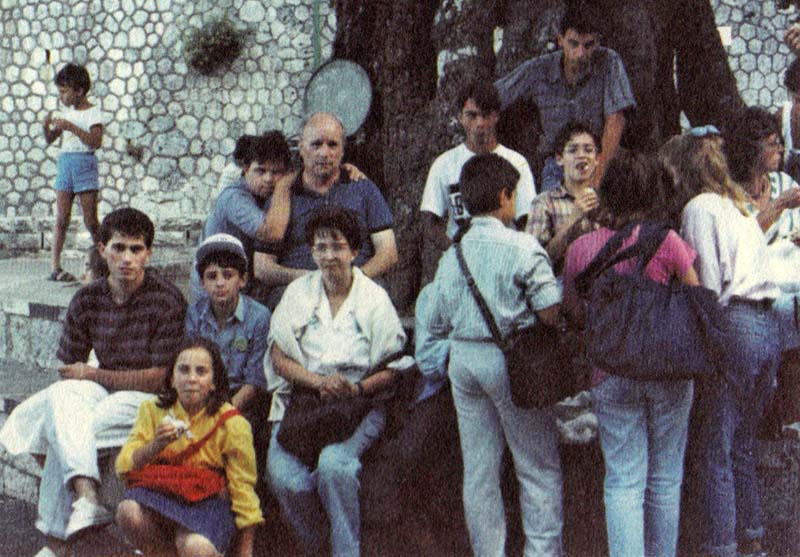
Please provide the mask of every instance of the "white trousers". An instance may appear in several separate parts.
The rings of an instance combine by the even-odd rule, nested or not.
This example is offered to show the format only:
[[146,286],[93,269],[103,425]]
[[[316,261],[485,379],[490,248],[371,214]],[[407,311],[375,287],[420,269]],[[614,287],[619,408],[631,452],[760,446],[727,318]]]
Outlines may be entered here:
[[510,449],[520,487],[520,503],[525,541],[524,555],[531,557],[560,557],[562,550],[562,484],[557,432],[554,417],[549,410],[519,409],[512,403],[504,356],[494,343],[452,340],[449,371],[457,417],[464,464],[464,499],[465,515],[473,553],[478,557],[500,557],[505,555],[506,523],[500,485],[502,459],[506,442]]
[[14,409],[0,432],[0,442],[10,454],[28,453],[46,455],[40,486],[36,527],[46,535],[64,539],[74,497],[69,482],[77,476],[100,480],[97,458],[98,449],[120,447],[126,440],[137,415],[139,405],[154,395],[136,391],[121,391],[110,394],[105,388],[95,382],[84,380],[62,380],[31,396]]

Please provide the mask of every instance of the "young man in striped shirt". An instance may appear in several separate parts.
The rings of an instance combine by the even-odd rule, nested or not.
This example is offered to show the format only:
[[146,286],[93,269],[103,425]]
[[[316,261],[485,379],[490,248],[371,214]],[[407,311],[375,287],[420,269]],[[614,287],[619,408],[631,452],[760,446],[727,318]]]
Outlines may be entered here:
[[[68,550],[65,541],[79,531],[113,521],[113,516],[100,502],[98,492],[100,477],[97,461],[97,449],[118,447],[123,444],[134,421],[140,403],[162,388],[167,366],[182,338],[186,303],[181,293],[171,283],[144,269],[150,257],[154,233],[153,223],[143,212],[124,207],[107,215],[101,225],[99,251],[109,266],[109,277],[94,281],[77,292],[68,307],[57,357],[65,364],[58,369],[61,380],[27,399],[13,411],[0,431],[0,442],[11,454],[30,453],[44,461],[36,527],[47,536],[47,544],[37,555],[42,557],[64,555]],[[97,366],[86,363],[93,349],[97,359]]]

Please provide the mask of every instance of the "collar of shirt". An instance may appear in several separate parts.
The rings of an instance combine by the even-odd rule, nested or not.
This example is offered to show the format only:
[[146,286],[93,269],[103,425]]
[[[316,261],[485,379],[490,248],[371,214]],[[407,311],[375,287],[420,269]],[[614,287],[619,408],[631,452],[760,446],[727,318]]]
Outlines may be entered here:
[[473,216],[471,222],[471,228],[501,228],[505,229],[506,227],[501,220],[496,217],[487,215],[483,215],[479,216]]
[[[559,50],[556,57],[554,59],[554,63],[550,65],[547,75],[547,79],[551,83],[563,82],[565,86],[569,85],[567,82],[563,67],[563,51]],[[578,87],[585,83],[590,78],[597,63],[597,59],[598,53],[595,51],[589,64],[585,70],[580,74],[576,80],[574,87]]]
[[[204,298],[200,313],[201,319],[208,323],[212,324],[216,329],[217,325],[217,321],[215,316],[211,307],[211,302],[209,298]],[[245,314],[244,300],[240,293],[236,308],[231,316],[225,321],[229,323],[237,321],[241,323],[244,322]]]
[[316,305],[313,311],[317,319],[324,323],[328,323],[338,321],[342,316],[355,312],[354,301],[357,288],[356,282],[357,280],[355,269],[354,269],[350,291],[337,312],[335,318],[331,313],[329,300],[324,290],[324,280],[319,280],[319,288]]
[[303,173],[302,169],[298,172],[297,176],[292,184],[291,189],[292,193],[298,195],[307,195],[311,197],[324,197],[329,194],[332,190],[340,185],[353,182],[348,172],[345,168],[341,167],[339,179],[334,183],[328,191],[328,194],[322,195],[304,187],[303,178]]
[[563,184],[558,186],[552,190],[550,192],[551,197],[556,198],[561,198],[574,199],[574,196],[567,190]]

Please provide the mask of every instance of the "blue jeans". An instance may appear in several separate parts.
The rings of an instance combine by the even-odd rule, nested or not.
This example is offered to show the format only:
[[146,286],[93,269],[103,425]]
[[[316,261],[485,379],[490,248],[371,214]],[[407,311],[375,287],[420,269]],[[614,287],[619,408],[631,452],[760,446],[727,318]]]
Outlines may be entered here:
[[755,444],[758,424],[773,391],[780,359],[780,327],[773,310],[759,309],[741,303],[731,303],[726,309],[729,329],[735,340],[725,351],[723,366],[726,377],[706,393],[698,432],[701,464],[700,471],[701,491],[707,529],[703,549],[711,554],[723,557],[736,557],[737,535],[744,540],[760,539],[764,532],[758,485],[755,468]]
[[378,440],[386,424],[383,410],[373,409],[364,419],[350,438],[342,442],[325,447],[320,454],[316,469],[311,471],[296,457],[283,449],[277,439],[280,422],[274,424],[267,459],[268,479],[286,519],[293,529],[306,554],[311,555],[358,556],[360,551],[360,503],[359,496],[361,463],[360,456]]
[[599,433],[605,466],[604,496],[610,557],[674,557],[677,545],[683,462],[693,391],[693,381],[636,381],[616,376],[609,376],[593,389],[594,409],[599,421]]
[[538,189],[538,193],[542,193],[556,188],[560,186],[564,179],[564,174],[563,167],[558,164],[555,159],[555,156],[550,156],[545,159],[544,166],[542,170],[542,178],[540,187]]

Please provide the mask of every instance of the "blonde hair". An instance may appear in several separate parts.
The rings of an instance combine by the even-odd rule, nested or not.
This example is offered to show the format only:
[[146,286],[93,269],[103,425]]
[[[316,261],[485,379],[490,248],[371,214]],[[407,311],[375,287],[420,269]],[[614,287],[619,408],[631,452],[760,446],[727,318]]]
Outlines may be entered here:
[[681,204],[680,209],[692,198],[701,193],[714,193],[732,200],[737,209],[745,216],[750,216],[748,196],[741,186],[731,178],[725,156],[722,149],[722,139],[717,136],[696,137],[687,133],[670,138],[659,150],[659,157],[673,175],[676,189],[675,202]]

